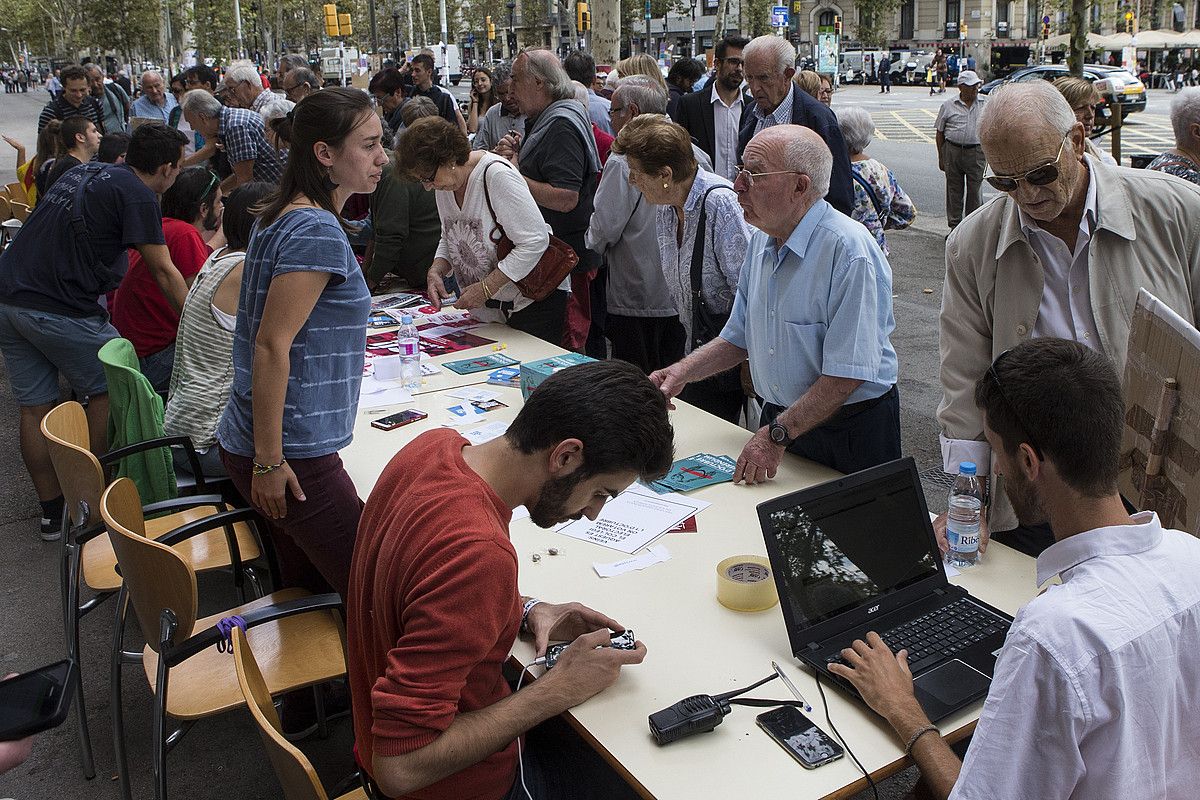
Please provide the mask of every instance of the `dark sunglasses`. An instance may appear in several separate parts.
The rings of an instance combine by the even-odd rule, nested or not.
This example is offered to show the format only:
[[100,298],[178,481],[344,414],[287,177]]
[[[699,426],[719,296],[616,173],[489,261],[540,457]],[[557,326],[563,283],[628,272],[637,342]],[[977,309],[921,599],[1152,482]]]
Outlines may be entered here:
[[1033,450],[1040,462],[1044,460],[1043,452],[1021,419],[1014,406],[1009,399],[1005,391],[996,368],[1011,351],[1006,349],[989,365],[988,374],[998,391],[1005,406],[1025,436],[1025,440]]
[[1039,186],[1050,184],[1059,178],[1058,164],[1060,160],[1070,133],[1068,132],[1064,137],[1057,155],[1054,161],[1023,174],[1006,176],[994,175],[986,176],[986,180],[996,189],[1007,193],[1014,192],[1020,181],[1024,180],[1032,185]]

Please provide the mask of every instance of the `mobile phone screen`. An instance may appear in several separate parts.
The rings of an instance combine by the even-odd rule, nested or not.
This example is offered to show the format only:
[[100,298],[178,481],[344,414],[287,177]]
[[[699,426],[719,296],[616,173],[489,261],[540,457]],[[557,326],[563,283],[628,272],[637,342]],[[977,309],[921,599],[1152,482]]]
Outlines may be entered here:
[[384,430],[391,430],[416,421],[427,418],[427,413],[413,409],[409,409],[399,413],[390,415],[371,422],[371,426]]
[[72,666],[71,661],[63,661],[22,674],[0,682],[0,741],[20,738],[59,724],[65,716],[65,711],[69,704],[68,684]]
[[844,753],[843,748],[803,715],[797,708],[787,706],[760,714],[756,719],[758,725],[773,739],[805,767],[811,769],[841,758]]

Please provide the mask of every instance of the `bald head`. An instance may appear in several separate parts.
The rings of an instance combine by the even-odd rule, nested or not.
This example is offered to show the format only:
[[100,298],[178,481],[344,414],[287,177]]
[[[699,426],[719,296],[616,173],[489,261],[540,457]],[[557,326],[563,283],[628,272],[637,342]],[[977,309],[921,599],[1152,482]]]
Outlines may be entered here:
[[1075,125],[1076,120],[1070,105],[1059,91],[1050,83],[1045,80],[1003,84],[990,94],[979,121],[979,132],[981,139],[1003,137],[1020,139],[1025,133],[1040,133],[1044,128],[1061,138]]
[[749,223],[782,241],[787,237],[812,206],[828,193],[832,168],[832,155],[826,143],[813,130],[797,125],[777,125],[765,129],[752,138],[745,148],[743,160],[746,171],[762,176],[751,180],[740,174],[734,186]]
[[162,74],[153,70],[146,70],[141,77],[141,88],[143,95],[156,105],[161,106],[165,103],[165,83]]

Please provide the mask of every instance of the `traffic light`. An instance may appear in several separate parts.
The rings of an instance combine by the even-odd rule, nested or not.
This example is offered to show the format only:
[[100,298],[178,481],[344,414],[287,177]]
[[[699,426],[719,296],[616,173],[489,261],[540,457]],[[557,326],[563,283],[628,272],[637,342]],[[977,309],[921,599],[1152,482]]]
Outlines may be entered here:
[[338,14],[336,4],[325,4],[323,7],[325,32],[328,37],[333,38],[339,38]]
[[835,34],[840,38],[842,34],[842,20],[840,16],[835,16],[834,24]]
[[348,13],[338,13],[338,26],[341,37],[349,36],[353,34],[353,30],[351,22],[351,15]]
[[1050,35],[1050,17],[1047,15],[1043,17],[1042,36],[1042,40],[1047,40]]
[[494,41],[496,37],[495,27],[490,16],[491,15],[485,17],[486,32],[486,36],[489,41]]
[[581,1],[576,3],[577,23],[577,27],[580,32],[587,30],[590,25],[591,19],[587,3]]

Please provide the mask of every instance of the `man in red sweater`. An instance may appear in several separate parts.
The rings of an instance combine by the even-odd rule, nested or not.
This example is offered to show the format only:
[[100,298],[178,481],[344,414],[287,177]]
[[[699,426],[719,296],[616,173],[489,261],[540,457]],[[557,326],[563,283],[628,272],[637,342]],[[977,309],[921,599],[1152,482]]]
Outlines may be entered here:
[[[527,746],[523,754],[524,776],[518,775],[518,741],[524,733],[612,685],[624,665],[641,663],[647,651],[640,641],[632,652],[608,647],[610,632],[624,629],[614,620],[581,604],[545,604],[519,594],[517,558],[508,533],[512,509],[525,504],[534,523],[544,528],[585,515],[595,520],[605,502],[639,478],[652,481],[668,472],[673,456],[673,435],[664,398],[635,366],[619,361],[587,363],[553,374],[533,392],[504,436],[473,447],[453,429],[425,432],[398,453],[384,470],[363,511],[353,558],[347,602],[349,673],[358,759],[384,796],[431,800],[494,800],[522,796],[528,784],[533,800],[554,797],[622,796],[600,788],[575,762],[566,778],[549,765],[556,749]],[[551,640],[573,641],[552,671],[514,694],[500,671],[520,630],[532,635],[539,657]]]

